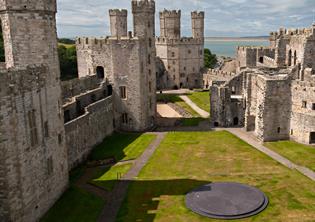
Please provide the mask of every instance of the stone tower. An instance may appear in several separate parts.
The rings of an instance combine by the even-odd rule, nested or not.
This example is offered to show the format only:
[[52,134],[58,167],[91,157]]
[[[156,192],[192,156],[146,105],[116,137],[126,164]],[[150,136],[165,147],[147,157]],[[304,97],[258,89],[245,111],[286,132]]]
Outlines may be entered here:
[[181,37],[181,12],[180,10],[178,11],[175,10],[171,11],[165,9],[163,12],[160,12],[160,32],[161,37],[164,37],[170,39],[180,39]]
[[114,9],[113,10],[109,10],[110,20],[110,22],[111,36],[116,37],[116,36],[118,37],[127,36],[127,14],[128,14],[127,10],[123,9],[124,10]]
[[60,72],[57,48],[56,19],[55,21],[56,5],[55,0],[0,0],[0,15],[4,40],[6,61],[0,65],[0,193],[0,221],[32,221],[37,221],[55,202],[67,187],[68,179],[67,152],[64,140],[65,136],[63,116],[61,106]]
[[204,37],[204,20],[205,16],[204,12],[199,12],[195,11],[191,13],[192,23],[192,30],[193,38],[198,39],[203,39]]
[[156,110],[156,59],[155,36],[155,0],[132,0],[133,26],[134,24],[134,37],[139,38],[143,45],[143,51],[141,54],[141,69],[142,73],[140,73],[142,82],[140,86],[143,91],[143,98],[140,98],[144,104],[142,108],[142,114],[146,120],[146,126],[152,126],[155,124]]

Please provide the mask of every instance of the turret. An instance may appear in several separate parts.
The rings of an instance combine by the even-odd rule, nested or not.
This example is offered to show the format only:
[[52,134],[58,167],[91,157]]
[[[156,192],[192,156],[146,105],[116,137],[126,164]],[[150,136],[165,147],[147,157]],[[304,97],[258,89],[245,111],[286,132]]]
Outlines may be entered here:
[[13,0],[0,0],[0,6],[1,18],[3,26],[3,34],[6,57],[6,64],[7,68],[12,67],[17,67],[22,68],[32,64],[51,64],[52,68],[54,65],[59,66],[57,50],[57,36],[55,24],[56,2],[51,0],[11,1]]
[[180,28],[181,22],[181,12],[180,10],[176,11],[176,10],[171,11],[167,10],[162,11],[164,12],[160,12],[160,32],[161,37],[164,37],[170,39],[180,39],[181,35],[181,26]]
[[199,12],[195,11],[191,13],[192,23],[192,30],[193,38],[199,39],[203,39],[204,37],[204,23],[205,13],[203,12]]
[[152,38],[155,37],[155,1],[153,0],[132,0],[133,26],[134,24],[134,35],[138,37],[148,37]]
[[116,37],[128,36],[127,35],[127,31],[128,33],[127,26],[127,17],[128,13],[127,10],[123,9],[124,10],[115,9],[111,9],[113,10],[109,10],[110,22],[110,26],[111,36]]

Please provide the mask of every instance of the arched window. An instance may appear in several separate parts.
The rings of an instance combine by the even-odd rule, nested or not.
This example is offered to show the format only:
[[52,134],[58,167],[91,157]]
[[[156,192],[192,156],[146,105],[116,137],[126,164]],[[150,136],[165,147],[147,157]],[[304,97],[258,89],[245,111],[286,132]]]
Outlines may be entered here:
[[100,66],[97,66],[96,71],[97,77],[100,79],[104,79],[104,75],[105,77],[104,72],[104,67]]
[[288,56],[288,66],[291,66],[292,64],[292,50],[290,50]]

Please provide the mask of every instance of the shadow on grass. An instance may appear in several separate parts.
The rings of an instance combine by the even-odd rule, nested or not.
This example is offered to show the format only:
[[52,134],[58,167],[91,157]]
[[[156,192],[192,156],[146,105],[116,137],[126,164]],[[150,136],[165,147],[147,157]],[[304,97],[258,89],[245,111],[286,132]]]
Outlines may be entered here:
[[[120,209],[116,221],[120,222],[125,221],[135,221],[150,222],[154,221],[156,215],[156,211],[159,205],[161,196],[183,196],[180,204],[185,205],[184,200],[184,196],[189,192],[195,188],[203,185],[211,183],[211,181],[204,181],[189,179],[175,179],[173,180],[147,180],[125,181],[121,181],[118,183],[125,183],[129,184],[128,192]],[[178,210],[184,206],[178,206],[178,201],[172,206],[170,206],[174,212],[171,212],[176,214],[176,210]]]
[[142,135],[141,133],[114,133],[112,136],[108,137],[99,145],[95,147],[90,155],[89,160],[103,160],[107,158],[114,158],[118,162],[126,157],[126,155],[124,151],[124,149]]
[[169,103],[183,102],[183,101],[179,96],[183,94],[157,94],[157,100],[158,102]]

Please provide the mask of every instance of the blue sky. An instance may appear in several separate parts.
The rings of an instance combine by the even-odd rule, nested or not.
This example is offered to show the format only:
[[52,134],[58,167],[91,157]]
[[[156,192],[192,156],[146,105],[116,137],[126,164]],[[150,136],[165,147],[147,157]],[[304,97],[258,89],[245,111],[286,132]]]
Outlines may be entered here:
[[[191,36],[191,27],[190,12],[196,10],[202,10],[206,12],[205,27],[206,36],[232,36],[234,37],[247,36],[268,35],[270,31],[278,30],[279,27],[290,27],[294,28],[301,27],[309,27],[312,23],[314,15],[315,5],[315,0],[156,0],[156,4],[157,12],[166,9],[182,9],[182,36]],[[132,30],[132,16],[130,10],[131,4],[131,0],[57,0],[58,4],[57,23],[58,33],[59,37],[94,36],[104,36],[109,34],[109,27],[108,10],[114,8],[124,8],[128,9],[129,30]],[[157,36],[159,33],[159,24],[158,13],[156,13],[157,18],[156,23]]]

